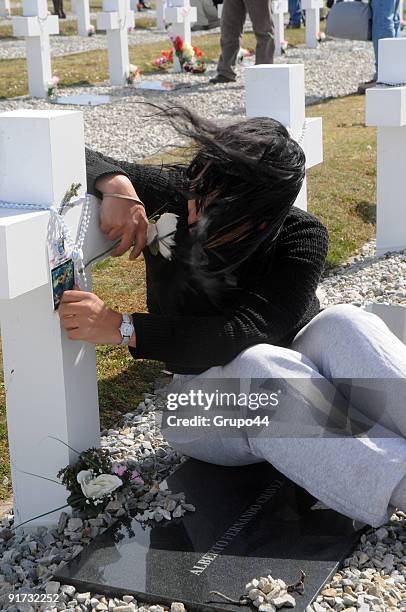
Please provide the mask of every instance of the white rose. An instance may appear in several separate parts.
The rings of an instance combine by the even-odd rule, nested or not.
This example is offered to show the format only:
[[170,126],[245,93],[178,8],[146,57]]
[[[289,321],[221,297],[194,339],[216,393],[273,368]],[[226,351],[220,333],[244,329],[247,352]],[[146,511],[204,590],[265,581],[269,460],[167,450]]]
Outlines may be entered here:
[[176,229],[178,220],[178,216],[173,213],[163,213],[155,223],[149,223],[147,234],[147,245],[149,245],[156,240],[158,241],[159,251],[164,258],[171,259],[171,249],[175,244],[174,236]]
[[192,45],[191,45],[188,43],[184,43],[182,49],[182,54],[185,60],[190,61],[194,56],[194,51]]
[[86,498],[99,499],[109,495],[121,486],[122,486],[123,482],[118,476],[110,474],[102,474],[96,477],[93,476],[93,470],[83,470],[77,474],[77,480],[81,487],[83,493]]

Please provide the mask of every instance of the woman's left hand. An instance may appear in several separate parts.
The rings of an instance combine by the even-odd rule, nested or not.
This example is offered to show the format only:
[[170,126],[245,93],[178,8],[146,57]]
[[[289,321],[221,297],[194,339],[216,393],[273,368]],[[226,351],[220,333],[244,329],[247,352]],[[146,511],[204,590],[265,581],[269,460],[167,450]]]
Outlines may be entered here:
[[62,325],[66,331],[69,339],[85,341],[97,344],[111,344],[116,345],[121,344],[122,339],[120,331],[120,327],[122,322],[122,315],[106,306],[104,302],[95,294],[78,290],[64,291],[58,311]]

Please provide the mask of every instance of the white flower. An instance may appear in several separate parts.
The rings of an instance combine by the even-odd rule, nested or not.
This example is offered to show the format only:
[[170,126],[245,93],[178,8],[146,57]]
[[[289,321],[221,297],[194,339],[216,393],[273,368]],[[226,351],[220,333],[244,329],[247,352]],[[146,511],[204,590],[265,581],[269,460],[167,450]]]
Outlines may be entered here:
[[123,484],[122,480],[115,475],[109,474],[102,474],[94,479],[92,470],[82,470],[77,475],[77,480],[81,487],[83,493],[86,498],[99,499],[109,495]]
[[158,249],[162,256],[167,259],[171,260],[171,249],[175,244],[174,236],[176,229],[178,220],[178,216],[173,213],[163,213],[156,222],[149,223],[147,234],[147,245],[150,246],[154,242],[158,242]]
[[184,42],[182,48],[182,53],[183,57],[186,61],[190,61],[194,56],[194,51],[192,45],[188,43]]

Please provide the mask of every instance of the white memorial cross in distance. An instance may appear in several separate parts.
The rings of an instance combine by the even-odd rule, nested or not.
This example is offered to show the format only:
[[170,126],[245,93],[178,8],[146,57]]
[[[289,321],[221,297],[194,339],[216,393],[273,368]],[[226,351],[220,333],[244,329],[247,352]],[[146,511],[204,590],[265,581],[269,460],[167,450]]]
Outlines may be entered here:
[[75,11],[77,17],[77,21],[78,31],[79,36],[85,37],[89,36],[89,33],[91,25],[90,15],[89,0],[76,0]]
[[320,29],[320,11],[323,7],[323,0],[301,0],[301,9],[305,11],[306,46],[308,48],[317,48],[318,44],[318,36]]
[[134,26],[134,13],[129,7],[129,0],[103,0],[103,12],[97,14],[97,28],[101,30],[106,30],[108,48],[109,66],[110,84],[116,86],[121,86],[126,84],[130,69],[128,42],[128,29]]
[[366,125],[377,126],[377,227],[376,244],[377,254],[383,254],[388,251],[398,251],[406,248],[406,193],[403,181],[406,174],[406,38],[380,39],[379,47],[378,82],[383,84],[366,91]]
[[272,9],[274,22],[275,34],[275,56],[280,56],[282,53],[282,43],[284,40],[284,16],[287,11],[288,13],[288,0],[272,0]]
[[9,17],[11,14],[10,0],[0,0],[0,17]]
[[[246,113],[248,117],[270,117],[277,120],[290,130],[293,137],[301,146],[305,152],[307,169],[323,162],[322,118],[305,118],[305,93],[304,68],[303,64],[275,65],[264,64],[246,68],[245,74],[246,84]],[[296,201],[295,205],[305,210],[307,209],[307,188],[306,179]]]
[[158,30],[165,30],[165,16],[166,4],[167,6],[166,0],[156,0],[156,26]]
[[[165,18],[166,24],[168,24],[171,35],[175,37],[179,36],[184,42],[191,44],[191,24],[197,21],[197,8],[190,5],[190,0],[170,0],[167,5],[165,11]],[[181,72],[181,65],[175,53],[174,54],[174,68],[175,72]]]
[[23,16],[16,16],[12,18],[14,36],[26,38],[26,46],[28,77],[29,95],[33,97],[43,98],[47,98],[48,94],[48,87],[52,78],[51,57],[49,36],[55,34],[59,34],[59,27],[58,16],[52,16],[48,15],[47,0],[23,0]]

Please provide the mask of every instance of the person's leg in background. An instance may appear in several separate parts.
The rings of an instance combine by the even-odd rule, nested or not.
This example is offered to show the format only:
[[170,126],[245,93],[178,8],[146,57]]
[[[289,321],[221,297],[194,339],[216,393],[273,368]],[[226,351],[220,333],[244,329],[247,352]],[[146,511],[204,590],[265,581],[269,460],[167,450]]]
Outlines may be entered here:
[[301,4],[300,0],[288,0],[289,21],[288,28],[301,28]]
[[359,84],[358,93],[364,94],[366,89],[375,86],[378,73],[379,49],[379,40],[383,38],[397,38],[400,34],[399,0],[371,0],[372,22],[372,39],[375,57],[375,71],[373,79],[367,83]]
[[400,36],[399,0],[372,0],[371,4],[372,14],[372,35],[375,57],[375,79],[377,75],[378,65],[379,58],[378,55],[379,40],[383,38],[394,38]]
[[66,15],[64,11],[63,4],[63,0],[60,0],[60,10],[59,17],[63,19],[66,19]]
[[53,0],[54,13],[53,14],[58,16],[61,19],[65,19],[66,15],[63,8],[63,0]]
[[54,10],[53,14],[58,16],[59,18],[60,16],[60,0],[53,0],[53,6]]
[[245,4],[252,24],[257,43],[256,48],[256,64],[272,64],[274,61],[275,46],[274,37],[274,24],[272,14],[272,0],[245,0]]
[[217,68],[217,76],[209,80],[212,84],[231,82],[236,81],[236,74],[234,68],[241,43],[242,34],[247,12],[244,0],[224,0],[221,22],[221,38],[220,40],[221,52]]

